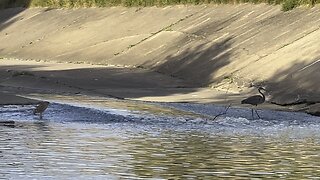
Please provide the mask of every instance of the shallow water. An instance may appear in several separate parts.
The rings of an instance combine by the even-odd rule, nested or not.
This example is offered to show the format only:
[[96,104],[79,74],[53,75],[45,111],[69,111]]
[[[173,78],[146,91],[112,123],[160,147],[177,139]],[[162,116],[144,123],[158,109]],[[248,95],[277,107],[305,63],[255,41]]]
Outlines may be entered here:
[[[301,179],[313,179],[320,178],[320,118],[298,113],[293,113],[266,111],[260,112],[266,119],[249,120],[238,115],[251,112],[247,110],[231,109],[227,116],[219,118],[215,122],[193,116],[174,116],[166,114],[152,114],[145,112],[103,108],[81,107],[52,103],[46,113],[43,120],[39,120],[38,117],[30,115],[32,106],[1,106],[0,111],[0,120],[13,120],[17,123],[13,126],[0,126],[0,179],[147,179],[213,179],[217,178],[226,179],[270,178]],[[202,114],[212,115],[221,110],[221,107],[177,104],[171,105],[183,109],[193,109]]]

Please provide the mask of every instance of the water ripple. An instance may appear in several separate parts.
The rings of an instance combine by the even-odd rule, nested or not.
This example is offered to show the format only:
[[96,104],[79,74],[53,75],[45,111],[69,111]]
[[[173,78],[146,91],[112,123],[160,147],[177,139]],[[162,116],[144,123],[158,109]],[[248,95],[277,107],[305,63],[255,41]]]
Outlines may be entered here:
[[103,109],[96,109],[52,103],[45,115],[45,119],[41,120],[31,114],[32,106],[6,106],[0,107],[0,120],[14,120],[17,124],[12,128],[0,125],[0,178],[9,179],[147,179],[207,179],[220,178],[241,179],[256,178],[315,179],[320,177],[320,127],[319,119],[303,115],[298,120],[296,113],[283,119],[277,119],[270,115],[268,119],[249,120],[243,117],[231,116],[222,117],[214,121],[194,117],[159,115],[145,113],[137,114],[129,112],[123,114],[111,113]]

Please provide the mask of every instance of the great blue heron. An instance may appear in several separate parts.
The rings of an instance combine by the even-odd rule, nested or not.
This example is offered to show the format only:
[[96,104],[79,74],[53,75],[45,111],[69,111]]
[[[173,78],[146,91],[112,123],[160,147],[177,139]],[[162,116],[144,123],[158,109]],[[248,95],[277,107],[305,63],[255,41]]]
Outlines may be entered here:
[[[258,90],[261,95],[257,95],[251,96],[241,101],[241,104],[246,104],[255,105],[257,107],[258,104],[261,104],[265,102],[265,96],[261,91],[261,90],[265,90],[264,88],[260,87],[259,86]],[[255,110],[256,113],[259,118],[260,118],[259,114],[258,114],[257,110],[252,108],[251,111],[252,109],[252,117],[254,120],[254,115],[253,111]]]
[[46,101],[43,101],[39,102],[39,103],[33,111],[33,113],[35,116],[38,112],[39,114],[40,119],[42,119],[42,115],[43,113],[47,108],[49,104],[50,103]]

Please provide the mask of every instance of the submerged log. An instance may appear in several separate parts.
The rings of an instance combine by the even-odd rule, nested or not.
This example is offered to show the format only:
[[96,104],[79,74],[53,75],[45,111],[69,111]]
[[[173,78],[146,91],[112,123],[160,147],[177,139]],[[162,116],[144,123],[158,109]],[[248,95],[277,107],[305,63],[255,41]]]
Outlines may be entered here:
[[9,120],[7,121],[0,121],[0,125],[1,125],[12,124],[10,125],[15,124],[15,121]]
[[15,128],[15,121],[9,120],[7,121],[0,121],[0,126],[10,127],[11,128]]

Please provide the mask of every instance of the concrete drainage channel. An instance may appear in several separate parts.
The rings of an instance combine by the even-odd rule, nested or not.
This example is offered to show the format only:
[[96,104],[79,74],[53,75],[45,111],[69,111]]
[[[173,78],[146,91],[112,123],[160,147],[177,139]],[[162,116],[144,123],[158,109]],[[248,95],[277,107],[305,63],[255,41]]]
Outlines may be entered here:
[[[250,109],[232,107],[224,114],[227,107],[207,104],[179,103],[137,103],[128,101],[126,102],[119,101],[114,103],[109,99],[107,104],[100,104],[104,100],[98,101],[94,98],[89,101],[85,97],[82,104],[79,99],[75,102],[56,100],[58,103],[52,102],[47,110],[44,114],[43,120],[40,120],[38,116],[33,115],[32,112],[34,105],[8,105],[0,107],[0,118],[1,124],[10,127],[18,126],[22,123],[35,123],[39,122],[64,123],[98,124],[102,126],[106,124],[112,124],[122,126],[133,126],[141,128],[156,127],[172,130],[205,131],[210,133],[243,134],[248,134],[267,135],[279,133],[285,129],[295,129],[299,131],[303,128],[306,132],[309,128],[312,132],[318,131],[320,124],[320,117],[312,116],[304,113],[267,110],[259,110],[259,114],[263,117],[260,119],[252,119]],[[212,120],[217,115],[222,113],[222,115]],[[292,135],[299,133],[293,131]]]

